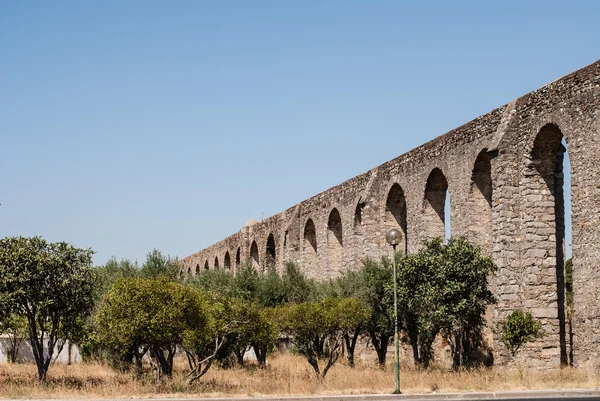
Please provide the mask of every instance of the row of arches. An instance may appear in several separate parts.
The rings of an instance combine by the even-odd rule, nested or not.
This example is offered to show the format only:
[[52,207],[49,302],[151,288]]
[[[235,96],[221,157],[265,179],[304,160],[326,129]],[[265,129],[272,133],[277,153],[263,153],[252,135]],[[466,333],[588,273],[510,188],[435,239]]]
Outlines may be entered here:
[[[222,259],[223,263],[223,268],[227,270],[231,270],[232,266],[231,256],[229,251],[226,251]],[[239,266],[241,262],[241,249],[242,248],[238,247],[235,256],[235,267]],[[220,269],[221,267],[220,261],[218,256],[214,256],[216,257],[212,260],[212,269]],[[210,260],[206,259],[202,268],[205,270],[210,270],[211,266]],[[198,262],[195,267],[195,273],[199,274],[201,270],[201,266]],[[190,270],[188,270],[188,274],[192,274]]]
[[[472,172],[469,199],[471,204],[469,208],[471,221],[468,227],[469,237],[473,237],[482,247],[491,251],[492,194],[491,159],[497,154],[483,149],[477,156]],[[449,184],[446,177],[440,168],[436,167],[430,173],[425,184],[422,208],[423,216],[423,226],[420,231],[429,238],[450,236]],[[401,247],[404,252],[408,252],[408,233],[407,204],[405,193],[400,184],[394,183],[387,192],[383,217],[383,224],[385,231],[394,228],[399,229],[402,235]],[[332,259],[328,262],[334,262],[340,249],[344,247],[344,242],[342,218],[338,209],[334,207],[328,216],[326,236],[326,244]],[[303,251],[308,262],[321,250],[317,243],[317,230],[313,218],[309,217],[305,223],[303,231]],[[353,224],[355,228],[364,225],[364,211],[367,203],[360,198],[355,207]]]

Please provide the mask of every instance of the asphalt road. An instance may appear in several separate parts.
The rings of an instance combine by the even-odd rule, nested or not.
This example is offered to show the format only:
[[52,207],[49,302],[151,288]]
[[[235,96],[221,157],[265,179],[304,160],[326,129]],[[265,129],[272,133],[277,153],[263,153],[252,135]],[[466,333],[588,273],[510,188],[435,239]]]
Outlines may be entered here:
[[[600,401],[600,389],[575,389],[573,390],[535,390],[500,392],[483,392],[449,393],[403,394],[398,395],[386,394],[347,395],[331,396],[311,396],[247,397],[212,398],[140,398],[135,401],[414,401],[421,400],[425,401],[452,400],[458,401],[475,400],[528,401]],[[131,398],[125,399],[114,399],[105,400],[116,401],[131,401]],[[46,401],[62,401],[56,399]],[[89,401],[100,401],[91,399]]]

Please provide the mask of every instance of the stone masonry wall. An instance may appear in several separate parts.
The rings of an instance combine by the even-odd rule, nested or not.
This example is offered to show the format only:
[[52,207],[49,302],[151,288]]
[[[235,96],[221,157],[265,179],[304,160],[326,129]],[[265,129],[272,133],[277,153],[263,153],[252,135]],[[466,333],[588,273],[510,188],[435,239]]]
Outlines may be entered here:
[[[597,364],[600,347],[600,66],[598,61],[474,120],[413,150],[260,222],[250,221],[238,233],[183,259],[184,273],[195,274],[205,268],[227,268],[234,272],[241,262],[249,259],[259,270],[272,259],[279,270],[286,261],[295,261],[308,276],[323,280],[335,277],[345,269],[358,265],[363,258],[392,254],[384,239],[388,228],[398,227],[404,236],[401,250],[415,253],[426,238],[444,235],[444,205],[446,194],[450,193],[451,235],[464,235],[491,255],[499,268],[490,283],[499,303],[490,311],[491,327],[501,323],[512,310],[519,308],[530,311],[542,322],[547,336],[522,350],[523,360],[529,365],[542,368],[559,367],[561,363]],[[567,151],[571,161],[574,303],[573,334],[569,335],[565,328],[563,154]],[[509,358],[497,332],[492,344],[497,364],[507,363]]]

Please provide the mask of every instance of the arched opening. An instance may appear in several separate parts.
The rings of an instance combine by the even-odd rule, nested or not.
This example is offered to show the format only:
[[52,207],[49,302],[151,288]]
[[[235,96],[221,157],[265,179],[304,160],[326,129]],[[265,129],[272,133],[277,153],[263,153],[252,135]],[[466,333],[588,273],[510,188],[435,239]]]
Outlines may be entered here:
[[342,267],[343,236],[342,222],[340,214],[337,208],[333,208],[329,215],[327,227],[327,247],[330,256],[326,267],[330,271],[337,272],[341,271]]
[[[449,234],[450,224],[446,224],[446,215],[451,215],[444,210],[450,207],[446,202],[449,203],[448,188],[448,183],[446,178],[439,168],[434,168],[428,177],[425,189],[424,212],[425,231],[428,238],[433,238],[437,237],[446,238]],[[448,226],[448,233],[445,226]]]
[[218,257],[215,257],[214,264],[213,268],[214,267],[216,269],[220,268],[219,267],[219,262]]
[[224,257],[224,267],[225,269],[229,269],[231,268],[231,264],[230,255],[228,251],[227,251]]
[[259,254],[258,246],[257,245],[256,241],[253,241],[251,245],[250,251],[250,255],[251,261],[253,267],[258,270],[260,265]]
[[192,272],[191,269],[192,268],[188,268],[187,274],[189,275],[187,276],[190,276]]
[[343,245],[342,224],[341,217],[338,210],[335,207],[330,213],[328,220],[328,243],[332,244],[337,242],[341,246]]
[[492,153],[487,151],[487,149],[483,149],[477,157],[473,168],[469,198],[470,202],[469,207],[470,212],[469,215],[470,220],[468,228],[469,240],[480,246],[487,255],[491,255],[492,249],[492,186],[491,165]]
[[304,249],[311,249],[315,254],[317,251],[316,228],[312,219],[308,219],[304,229]]
[[198,275],[200,272],[200,266],[197,262],[195,270],[196,275]]
[[[526,299],[534,300],[536,304],[530,307],[548,311],[540,318],[550,323],[543,325],[549,338],[558,336],[560,352],[560,364],[567,365],[573,348],[567,346],[565,276],[566,249],[565,236],[565,217],[564,172],[563,166],[566,149],[561,130],[554,124],[548,124],[541,129],[535,138],[529,164],[522,180],[524,201],[523,210],[525,214],[523,224],[527,246],[523,256],[525,272],[530,277],[527,288]],[[547,282],[555,282],[556,286],[548,286]],[[551,312],[556,308],[557,312]]]
[[405,195],[403,190],[399,184],[395,183],[391,187],[386,200],[385,221],[386,232],[389,230],[394,228],[400,230],[402,237],[398,249],[407,253],[407,212]]
[[265,262],[265,266],[275,266],[276,260],[276,253],[275,240],[273,235],[272,233],[268,235],[266,246]]
[[313,220],[309,218],[304,227],[302,253],[303,251],[303,265],[308,269],[312,269],[316,263],[317,251],[317,247],[316,228]]
[[209,264],[208,260],[206,260],[204,266],[204,270],[209,270]]
[[238,247],[236,252],[235,263],[236,268],[240,266],[241,262],[241,249],[242,248]]
[[363,221],[363,212],[366,205],[366,204],[361,198],[357,204],[355,209],[354,218],[354,225],[355,229],[359,229],[362,225]]

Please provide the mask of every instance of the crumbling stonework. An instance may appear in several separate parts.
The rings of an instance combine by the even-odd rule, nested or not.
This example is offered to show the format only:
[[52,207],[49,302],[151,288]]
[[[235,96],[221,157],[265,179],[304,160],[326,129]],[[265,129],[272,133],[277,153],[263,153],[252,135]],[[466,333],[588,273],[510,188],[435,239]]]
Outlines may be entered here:
[[[472,121],[411,151],[260,222],[250,221],[237,233],[184,259],[185,273],[196,274],[202,269],[223,268],[235,270],[242,261],[249,260],[259,269],[271,260],[281,270],[286,261],[295,261],[307,275],[320,279],[333,278],[345,269],[358,265],[364,257],[378,257],[392,252],[385,240],[386,231],[394,226],[403,233],[402,251],[415,253],[426,238],[444,235],[444,204],[447,192],[451,195],[450,220],[452,235],[464,235],[491,255],[499,268],[490,284],[499,301],[490,313],[493,327],[504,321],[508,313],[517,308],[531,311],[542,323],[547,336],[529,345],[521,352],[527,364],[544,368],[570,362],[570,351],[576,365],[595,363],[600,359],[600,67],[598,61]],[[563,154],[566,150],[560,142],[565,139],[571,163],[574,300],[574,319],[572,336],[565,330]],[[499,340],[501,333],[496,332],[493,345],[496,364],[508,362],[507,351]]]

